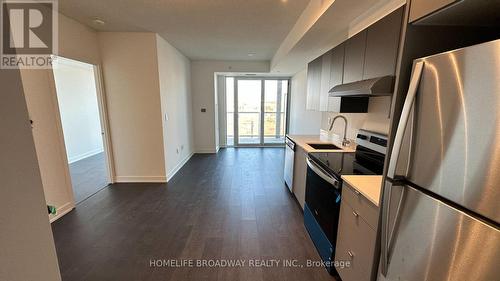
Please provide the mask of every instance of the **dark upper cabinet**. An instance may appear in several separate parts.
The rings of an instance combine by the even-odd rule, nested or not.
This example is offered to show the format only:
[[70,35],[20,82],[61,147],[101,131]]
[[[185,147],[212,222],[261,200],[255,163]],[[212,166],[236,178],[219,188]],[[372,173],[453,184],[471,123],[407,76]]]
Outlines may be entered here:
[[343,84],[357,81],[362,80],[365,53],[366,45],[366,37],[367,33],[365,29],[349,39],[345,43],[345,54],[344,61]]
[[411,2],[409,18],[409,22],[413,22],[426,16],[458,0],[431,0],[433,1],[425,0],[412,0]]
[[[347,113],[363,113],[367,112],[368,108],[368,103],[369,101],[367,97],[328,97],[327,107],[326,110],[330,112]],[[329,51],[330,55],[329,57],[330,61],[329,85],[329,89],[335,86],[343,83],[344,70],[344,66],[345,44],[343,43]]]
[[344,53],[345,51],[344,42],[331,50],[331,54],[330,71],[329,87],[330,89],[335,86],[343,83],[344,61]]
[[395,72],[400,35],[403,13],[403,9],[398,9],[369,27],[366,33],[366,49],[364,61],[363,74],[362,79],[367,79],[389,75],[395,75]]
[[319,111],[328,111],[328,104],[330,85],[330,80],[331,62],[332,50],[329,51],[322,55],[322,68],[321,79],[320,94],[319,107]]
[[398,48],[404,8],[400,8],[321,56],[310,62],[307,67],[307,100],[306,109],[311,110],[337,112],[367,112],[369,97],[330,97],[328,91],[334,86],[387,75],[395,75]]
[[306,109],[311,110],[319,110],[321,83],[322,62],[322,58],[321,56],[316,59],[310,62],[307,67],[307,92]]
[[307,67],[307,97],[306,108],[309,110],[336,112],[346,113],[367,112],[368,104],[368,98],[329,97],[329,90],[334,86],[343,83],[344,53],[344,45],[343,43],[319,57],[309,63]]

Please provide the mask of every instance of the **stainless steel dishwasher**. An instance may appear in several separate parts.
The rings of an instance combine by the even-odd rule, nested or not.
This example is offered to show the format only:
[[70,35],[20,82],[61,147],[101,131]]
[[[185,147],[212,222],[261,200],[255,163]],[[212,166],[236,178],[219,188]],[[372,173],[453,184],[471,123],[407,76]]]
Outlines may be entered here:
[[294,163],[295,143],[288,137],[286,137],[285,141],[286,145],[285,154],[284,176],[284,180],[286,184],[290,191],[291,192],[293,192],[293,179]]

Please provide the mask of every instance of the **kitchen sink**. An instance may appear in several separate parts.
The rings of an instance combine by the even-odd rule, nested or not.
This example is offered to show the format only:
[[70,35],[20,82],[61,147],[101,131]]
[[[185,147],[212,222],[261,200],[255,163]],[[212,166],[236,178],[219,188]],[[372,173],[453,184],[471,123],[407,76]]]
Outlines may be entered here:
[[315,149],[322,150],[337,150],[342,149],[337,146],[333,144],[323,143],[308,143],[308,145]]

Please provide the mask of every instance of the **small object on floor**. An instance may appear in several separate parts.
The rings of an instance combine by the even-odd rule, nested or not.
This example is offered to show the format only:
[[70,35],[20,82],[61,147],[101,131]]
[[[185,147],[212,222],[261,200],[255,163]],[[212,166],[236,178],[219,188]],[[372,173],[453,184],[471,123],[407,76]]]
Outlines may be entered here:
[[48,214],[52,214],[55,215],[57,211],[56,212],[56,207],[51,205],[47,205],[48,213]]

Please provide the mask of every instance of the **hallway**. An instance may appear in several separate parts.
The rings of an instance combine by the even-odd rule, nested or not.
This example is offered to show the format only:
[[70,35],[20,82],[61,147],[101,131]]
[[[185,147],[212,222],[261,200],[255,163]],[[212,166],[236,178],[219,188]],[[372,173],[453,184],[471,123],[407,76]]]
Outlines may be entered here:
[[[240,148],[222,150],[217,154],[204,155],[196,154],[168,184],[115,184],[101,191],[82,203],[73,211],[52,225],[63,280],[334,280],[323,267],[306,267],[307,260],[319,261],[319,257],[304,227],[300,208],[283,183],[283,162],[284,150],[280,148]],[[182,260],[219,259],[297,260],[300,268],[278,266],[270,267],[222,267],[218,268],[181,266],[177,264],[160,267],[150,267],[150,260],[166,260],[175,259],[179,264]]]

